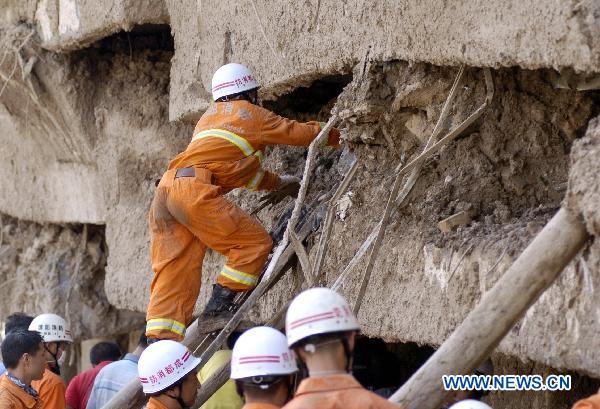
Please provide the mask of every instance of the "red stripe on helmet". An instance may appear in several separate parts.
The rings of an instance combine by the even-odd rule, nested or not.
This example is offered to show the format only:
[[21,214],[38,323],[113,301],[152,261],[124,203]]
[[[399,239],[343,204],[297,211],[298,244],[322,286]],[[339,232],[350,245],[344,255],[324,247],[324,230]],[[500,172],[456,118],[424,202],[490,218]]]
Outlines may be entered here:
[[240,365],[246,364],[259,363],[278,363],[281,361],[277,360],[253,360],[249,361],[239,362]]
[[249,356],[245,357],[240,357],[239,359],[240,361],[244,360],[253,359],[279,359],[279,356]]
[[231,82],[227,82],[215,85],[212,89],[214,91],[218,90],[222,88],[224,88],[235,85],[235,81],[229,81]]
[[312,322],[316,320],[325,319],[335,318],[335,314],[332,312],[323,312],[325,313],[321,313],[305,317],[291,322],[290,325],[291,329],[309,322]]
[[335,318],[335,315],[331,314],[326,316],[311,318],[313,319],[306,319],[301,322],[297,322],[293,324],[289,325],[291,329],[295,329],[302,326],[312,323],[320,321],[327,320]]
[[186,353],[182,356],[181,360],[184,362],[186,362],[189,358],[191,353],[189,352],[191,351],[186,351]]

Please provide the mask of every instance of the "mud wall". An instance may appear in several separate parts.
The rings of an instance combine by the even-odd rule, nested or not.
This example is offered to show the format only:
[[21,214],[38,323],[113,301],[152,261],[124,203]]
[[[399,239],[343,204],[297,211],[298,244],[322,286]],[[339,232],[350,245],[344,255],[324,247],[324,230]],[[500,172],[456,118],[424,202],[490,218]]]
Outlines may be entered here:
[[[229,6],[211,1],[111,1],[95,3],[80,0],[6,2],[1,17],[0,38],[5,52],[0,61],[0,156],[0,210],[17,226],[12,234],[25,237],[36,232],[38,254],[29,268],[49,272],[45,263],[62,258],[75,264],[84,224],[103,225],[93,231],[105,245],[106,262],[93,263],[96,273],[83,274],[100,297],[82,320],[100,317],[107,300],[117,317],[121,310],[145,311],[151,274],[148,253],[147,211],[156,181],[173,155],[187,146],[195,119],[208,107],[210,75],[222,62],[241,61],[251,66],[264,85],[261,91],[266,107],[297,119],[326,119],[332,110],[341,115],[346,151],[321,151],[308,201],[332,189],[339,182],[350,149],[359,158],[360,168],[349,192],[340,203],[326,266],[327,284],[335,280],[380,218],[396,165],[413,159],[431,133],[459,64],[469,65],[445,130],[456,126],[483,101],[485,92],[481,66],[492,66],[496,94],[485,115],[425,166],[405,205],[389,227],[359,318],[366,334],[394,342],[412,342],[436,346],[443,341],[561,205],[569,185],[568,205],[583,216],[593,239],[502,343],[497,351],[514,359],[600,377],[596,339],[600,318],[595,302],[600,284],[597,208],[597,122],[589,122],[600,113],[598,92],[593,90],[598,70],[598,3],[506,2],[491,8],[486,2],[455,2],[441,9],[427,2],[316,2],[287,7],[288,3],[250,1]],[[61,311],[66,300],[62,294],[46,299],[37,283],[32,304],[19,285],[28,276],[19,257],[7,260],[6,286],[0,289],[16,295],[1,302],[1,316],[19,307],[32,312],[49,307]],[[301,284],[298,272],[290,271],[252,315],[257,322],[268,319]],[[275,147],[267,152],[267,167],[280,173],[301,174],[305,150],[298,148]],[[219,254],[207,253],[198,308],[202,307],[221,262]],[[459,211],[469,212],[472,222],[452,232],[440,233],[437,222]],[[353,269],[342,290],[349,299],[355,300],[364,260]],[[228,195],[245,209],[255,206],[257,194],[241,191]],[[269,228],[285,204],[258,215]],[[81,288],[63,279],[60,284],[79,294]],[[71,249],[63,256],[55,247]],[[13,240],[10,252],[21,247]]]
[[74,337],[79,340],[109,334],[127,333],[133,328],[140,327],[145,319],[139,312],[118,310],[108,302],[104,289],[106,260],[108,251],[104,238],[104,230],[103,226],[74,224],[66,225],[44,224],[22,221],[0,213],[0,317],[0,321],[13,312],[24,312],[35,316],[43,312],[52,312],[68,317]]
[[391,0],[378,2],[321,0],[290,5],[286,0],[264,1],[253,0],[232,4],[211,0],[167,0],[177,51],[172,68],[172,91],[170,95],[170,119],[192,118],[207,107],[211,76],[216,68],[226,61],[243,61],[259,72],[267,95],[280,95],[302,84],[307,84],[323,75],[350,71],[366,59],[385,61],[395,59],[444,65],[465,64],[475,66],[520,66],[524,68],[570,68],[578,71],[599,72],[600,65],[597,39],[600,27],[597,22],[600,5],[592,0],[575,3],[566,2],[505,0],[491,4],[486,1],[455,1],[441,5],[438,1]]

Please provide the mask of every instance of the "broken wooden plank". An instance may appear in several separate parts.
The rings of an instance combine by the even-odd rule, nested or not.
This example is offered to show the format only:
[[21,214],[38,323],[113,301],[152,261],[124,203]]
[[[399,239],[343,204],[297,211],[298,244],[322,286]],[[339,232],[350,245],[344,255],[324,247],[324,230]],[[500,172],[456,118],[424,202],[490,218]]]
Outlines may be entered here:
[[460,226],[466,225],[470,223],[472,219],[469,213],[465,211],[461,211],[457,213],[442,220],[438,223],[438,227],[440,231],[445,232],[449,232]]
[[339,199],[346,190],[354,177],[358,168],[358,159],[355,158],[353,164],[345,175],[343,180],[336,190],[329,203],[321,235],[318,246],[316,260],[313,269],[312,276],[316,278],[317,283],[324,281],[321,273],[325,255],[327,253],[329,242],[329,238],[332,228],[335,215],[335,208]]
[[289,238],[290,242],[300,262],[300,267],[302,271],[306,281],[310,285],[308,286],[313,286],[315,281],[314,277],[312,274],[312,267],[309,256],[306,250],[297,236],[294,232],[289,232]]

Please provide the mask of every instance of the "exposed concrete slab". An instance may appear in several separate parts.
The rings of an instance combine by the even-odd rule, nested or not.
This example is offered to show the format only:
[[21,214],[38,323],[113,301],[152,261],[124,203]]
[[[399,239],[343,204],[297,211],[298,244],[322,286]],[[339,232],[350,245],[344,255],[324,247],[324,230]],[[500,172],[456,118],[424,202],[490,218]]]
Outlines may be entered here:
[[169,18],[164,0],[109,0],[105,1],[89,0],[40,0],[37,4],[35,15],[35,21],[45,48],[58,51],[65,51],[82,48],[97,40],[119,31],[130,31],[135,25],[150,24],[168,24]]
[[66,58],[45,53],[39,49],[37,38],[31,30],[22,25],[1,34],[6,53],[0,66],[3,87],[0,102],[0,120],[2,124],[0,151],[3,159],[0,163],[0,187],[3,193],[0,197],[0,211],[22,219],[44,222],[62,222],[103,223],[105,210],[103,194],[93,153],[94,137],[91,127],[85,125],[86,110],[80,109],[90,97],[76,91],[83,78],[69,79]]
[[44,222],[66,222],[103,223],[105,210],[100,181],[95,165],[75,162],[62,162],[53,153],[51,148],[52,140],[57,134],[46,134],[41,138],[31,138],[24,129],[13,127],[13,119],[8,114],[4,106],[0,104],[0,120],[3,130],[3,134],[11,137],[1,137],[0,157],[4,158],[0,163],[0,192],[0,212],[22,219]]
[[267,97],[282,93],[318,75],[347,71],[362,59],[420,61],[441,65],[465,64],[475,66],[572,69],[578,71],[600,72],[600,3],[593,0],[574,2],[547,0],[505,0],[491,3],[485,0],[463,0],[441,3],[437,1],[388,0],[379,2],[322,0],[317,2],[295,3],[293,7],[285,0],[251,0],[235,3],[225,3],[215,0],[167,0],[176,46],[176,56],[173,62],[170,98],[170,120],[192,117],[206,108],[212,73],[223,63],[232,61],[245,63],[255,71],[262,84]]

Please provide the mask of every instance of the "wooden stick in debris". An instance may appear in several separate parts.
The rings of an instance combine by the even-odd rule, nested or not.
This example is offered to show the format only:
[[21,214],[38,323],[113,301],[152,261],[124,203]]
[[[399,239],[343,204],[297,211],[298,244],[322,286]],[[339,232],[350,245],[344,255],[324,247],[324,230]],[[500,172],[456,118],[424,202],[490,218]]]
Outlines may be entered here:
[[319,282],[323,281],[322,280],[321,270],[324,262],[325,255],[328,249],[329,239],[335,216],[335,208],[337,203],[346,190],[353,179],[358,168],[358,159],[355,159],[352,165],[344,177],[343,181],[338,187],[334,195],[329,202],[329,204],[318,246],[315,264],[314,263],[312,275]]
[[[381,220],[379,224],[376,236],[362,280],[358,295],[354,307],[354,314],[358,315],[374,266],[387,226],[393,212],[393,210],[397,208],[396,201],[403,178],[403,174],[400,170],[395,179]],[[427,150],[440,134],[450,112],[450,108],[457,94],[458,87],[464,75],[464,64],[459,69],[454,82],[449,93],[433,131],[423,151]],[[423,161],[412,169],[412,173],[404,187],[402,193],[402,201],[408,196],[420,174]]]
[[584,225],[577,216],[562,208],[548,223],[489,291],[485,293],[479,303],[426,363],[391,397],[390,401],[400,403],[404,409],[431,408],[438,408],[447,392],[442,389],[442,376],[452,374],[469,374],[487,357],[528,309],[555,280],[560,273],[582,248],[589,237]]
[[[436,143],[408,164],[403,167],[400,172],[405,174],[410,170],[419,165],[438,151],[445,145],[453,140],[465,130],[469,126],[483,114],[483,112],[491,102],[494,94],[494,88],[492,76],[489,68],[485,68],[484,73],[487,91],[486,98],[483,104],[458,126]],[[397,170],[401,167],[399,166]]]
[[307,192],[309,183],[310,176],[312,172],[317,151],[320,146],[324,145],[324,141],[328,138],[329,132],[337,120],[337,116],[333,115],[310,145],[308,151],[302,181],[291,217],[290,217],[282,242],[286,244],[290,239],[292,244],[301,263],[301,267],[308,283],[312,285],[315,280],[311,277],[312,269],[308,255],[301,242],[291,237],[293,235],[296,223],[298,222]]
[[[494,91],[493,82],[490,70],[486,68],[484,71],[487,91],[486,100],[474,113],[453,130],[441,139],[440,142],[424,152],[417,158],[413,162],[409,163],[410,168],[400,170],[404,173],[419,165],[418,163],[413,163],[421,160],[423,161],[430,157],[434,153],[434,149],[440,149],[443,145],[456,137],[465,129],[482,115],[485,109],[493,97]],[[332,289],[339,289],[348,276],[370,247],[376,237],[380,224],[377,224],[373,229],[367,238],[336,280]],[[407,195],[404,190],[398,196],[396,203],[397,208],[393,210],[396,211],[402,204]],[[413,175],[408,180],[406,186],[410,186]],[[442,146],[436,146],[441,142]]]
[[301,184],[292,214],[290,218],[284,235],[283,242],[287,244],[287,240],[289,232],[293,231],[299,219],[308,188],[310,175],[312,172],[316,155],[318,149],[328,137],[329,131],[337,121],[337,116],[333,115],[310,145],[308,151]]
[[305,279],[309,286],[314,286],[315,278],[312,274],[312,267],[309,256],[301,241],[298,238],[292,230],[289,234],[289,239],[292,246],[300,262],[300,267],[304,275]]

